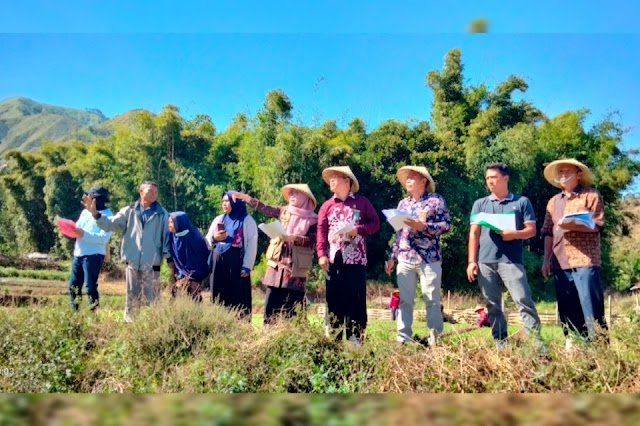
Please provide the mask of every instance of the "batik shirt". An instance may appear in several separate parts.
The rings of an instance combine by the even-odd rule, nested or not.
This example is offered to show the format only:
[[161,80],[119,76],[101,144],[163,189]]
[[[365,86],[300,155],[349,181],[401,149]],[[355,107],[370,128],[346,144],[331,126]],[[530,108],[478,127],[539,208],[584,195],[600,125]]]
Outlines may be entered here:
[[[378,230],[380,225],[379,218],[371,202],[366,197],[350,193],[344,201],[334,195],[321,206],[318,215],[318,222],[316,247],[318,258],[327,256],[333,264],[337,252],[342,251],[343,264],[356,265],[367,265],[367,257],[365,237],[374,233]],[[353,222],[354,210],[360,210],[360,216],[355,226],[358,235],[352,238],[336,232]]]
[[442,234],[449,232],[450,228],[450,216],[444,199],[441,195],[434,193],[424,193],[417,201],[410,197],[404,198],[398,205],[397,209],[405,212],[417,220],[421,219],[421,212],[427,227],[422,231],[415,231],[408,227],[397,231],[391,247],[389,258],[411,264],[430,263],[442,260],[442,256],[439,241]]
[[570,213],[591,212],[593,220],[599,228],[604,227],[604,206],[601,194],[595,189],[578,186],[568,197],[563,191],[549,200],[541,233],[544,236],[551,236],[553,240],[552,250],[557,263],[552,265],[564,269],[582,267],[601,266],[600,232],[593,233],[573,231],[566,231],[556,226],[563,216]]

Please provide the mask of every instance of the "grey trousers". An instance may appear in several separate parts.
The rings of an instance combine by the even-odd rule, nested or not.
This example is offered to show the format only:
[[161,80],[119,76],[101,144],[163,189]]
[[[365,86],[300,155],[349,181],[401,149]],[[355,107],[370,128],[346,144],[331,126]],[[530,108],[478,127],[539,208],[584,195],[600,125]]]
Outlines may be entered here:
[[485,299],[493,338],[497,341],[504,340],[507,336],[507,323],[501,306],[502,296],[500,281],[503,282],[517,307],[527,333],[532,331],[538,336],[540,331],[540,321],[532,297],[525,270],[523,264],[505,263],[479,263],[478,283]]
[[133,269],[130,265],[126,267],[126,303],[124,315],[125,322],[132,322],[139,308],[143,304],[148,307],[151,302],[155,300],[160,294],[159,275],[159,271],[145,271]]
[[426,321],[428,329],[434,329],[439,335],[443,330],[443,320],[441,311],[440,296],[440,292],[442,277],[442,267],[440,262],[427,263],[423,261],[422,263],[415,265],[404,262],[398,262],[397,267],[397,282],[400,293],[400,300],[397,318],[397,341],[402,342],[412,337],[413,308],[418,279],[419,280],[426,309]]

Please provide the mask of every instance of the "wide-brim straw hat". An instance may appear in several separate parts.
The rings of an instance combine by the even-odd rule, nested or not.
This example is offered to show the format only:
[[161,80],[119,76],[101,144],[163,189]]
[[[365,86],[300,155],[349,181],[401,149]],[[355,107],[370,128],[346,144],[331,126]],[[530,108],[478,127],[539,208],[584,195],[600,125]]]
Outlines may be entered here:
[[305,194],[310,198],[313,203],[315,208],[317,205],[317,201],[310,188],[307,184],[288,184],[283,186],[281,190],[283,197],[288,200],[290,190],[296,190],[301,192]]
[[557,169],[560,164],[568,164],[576,166],[583,172],[579,182],[582,187],[590,187],[594,181],[594,175],[586,165],[574,159],[559,159],[561,160],[556,160],[550,163],[545,167],[544,174],[545,179],[552,185],[558,188],[563,188],[560,184],[555,181],[557,177]]
[[329,179],[335,172],[340,173],[348,177],[352,180],[351,192],[356,193],[359,189],[359,183],[357,179],[350,168],[351,167],[345,166],[332,166],[334,167],[329,167],[323,170],[322,175],[324,181],[329,185]]
[[486,307],[483,305],[479,304],[474,308],[474,312],[477,312],[481,310],[485,310]]
[[401,184],[405,186],[408,176],[411,171],[415,171],[423,176],[427,179],[427,183],[425,188],[427,192],[431,193],[435,192],[435,183],[433,179],[425,167],[419,166],[405,166],[400,168],[397,172],[397,177]]

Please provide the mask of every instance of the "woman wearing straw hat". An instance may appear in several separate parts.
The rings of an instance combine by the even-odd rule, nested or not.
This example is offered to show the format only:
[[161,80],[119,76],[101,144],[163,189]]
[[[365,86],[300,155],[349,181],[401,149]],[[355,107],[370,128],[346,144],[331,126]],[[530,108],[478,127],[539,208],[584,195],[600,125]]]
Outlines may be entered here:
[[336,338],[342,340],[342,330],[346,320],[346,337],[353,346],[361,346],[367,322],[366,301],[366,275],[367,257],[365,236],[375,233],[379,228],[380,224],[378,216],[371,202],[363,196],[356,194],[359,189],[359,183],[349,166],[336,166],[323,169],[322,176],[334,195],[326,201],[319,210],[316,248],[320,267],[326,272],[326,294],[327,308],[326,327],[337,331]]
[[430,330],[429,344],[433,346],[437,343],[437,336],[443,332],[443,319],[440,307],[440,291],[442,279],[442,256],[439,243],[440,235],[450,231],[450,217],[444,198],[435,192],[435,183],[425,167],[417,166],[403,166],[397,172],[397,178],[410,195],[399,202],[397,209],[408,213],[414,218],[406,222],[407,227],[397,231],[391,247],[389,258],[385,265],[385,271],[390,274],[397,259],[397,282],[400,293],[399,315],[397,317],[397,341],[403,343],[412,338],[413,307],[417,284],[419,280],[427,313],[426,318],[427,326]]
[[313,257],[313,249],[316,239],[317,216],[314,212],[317,202],[312,192],[307,184],[287,184],[281,190],[282,194],[289,204],[285,206],[270,206],[246,194],[234,192],[233,197],[242,200],[255,209],[269,217],[278,218],[286,231],[288,237],[271,239],[266,254],[268,265],[263,281],[267,288],[265,306],[264,323],[269,324],[280,314],[286,317],[292,317],[298,309],[303,309],[307,277],[312,265]]
[[[545,252],[542,273],[545,278],[553,274],[559,313],[566,337],[570,328],[589,339],[595,338],[595,322],[604,328],[606,324],[604,318],[604,301],[600,275],[601,256],[600,239],[600,231],[604,224],[604,209],[602,197],[598,191],[590,187],[593,183],[594,176],[587,166],[574,159],[563,159],[554,161],[547,165],[544,171],[544,177],[552,185],[558,188],[562,191],[550,199],[547,206],[542,232],[545,238]],[[566,214],[587,212],[593,221],[593,227],[562,219]],[[571,339],[567,337],[567,349],[571,348]]]

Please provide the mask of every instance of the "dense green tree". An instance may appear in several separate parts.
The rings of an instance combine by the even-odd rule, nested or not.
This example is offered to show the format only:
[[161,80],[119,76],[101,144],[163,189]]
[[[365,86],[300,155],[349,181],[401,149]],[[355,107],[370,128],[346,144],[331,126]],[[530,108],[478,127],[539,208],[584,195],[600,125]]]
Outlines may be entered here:
[[17,243],[24,252],[35,250],[41,252],[47,252],[54,246],[55,238],[53,228],[46,215],[46,207],[43,197],[43,190],[45,183],[45,178],[38,170],[38,164],[42,161],[40,156],[36,154],[22,153],[15,151],[11,151],[4,156],[8,166],[8,172],[2,175],[1,181],[7,195],[7,207],[13,220],[10,222],[13,229],[13,234],[17,236]]
[[[45,181],[45,185],[43,189],[47,217],[54,228],[56,217],[66,218],[74,220],[77,220],[82,210],[81,200],[82,192],[81,186],[66,167],[62,166],[47,171]],[[65,236],[56,230],[56,240],[53,250],[58,253],[68,258],[72,256],[73,252],[73,245],[75,240]]]
[[[544,219],[546,203],[558,190],[545,181],[542,174],[546,163],[562,157],[574,157],[591,167],[606,207],[607,223],[603,232],[603,266],[605,282],[623,288],[638,276],[633,252],[611,244],[627,225],[621,212],[621,195],[640,170],[635,153],[620,150],[624,131],[616,114],[607,115],[590,128],[584,126],[589,110],[567,111],[550,118],[527,100],[516,100],[516,94],[526,93],[528,82],[514,74],[493,87],[466,84],[461,50],[453,49],[446,54],[442,69],[429,71],[425,81],[434,94],[430,122],[386,120],[370,131],[361,118],[352,118],[344,129],[333,119],[308,126],[292,121],[293,104],[287,94],[278,88],[267,93],[261,109],[251,116],[239,112],[223,132],[218,132],[210,116],[199,114],[185,120],[176,106],[166,105],[158,115],[138,110],[129,122],[116,125],[114,134],[88,144],[81,142],[44,144],[38,153],[26,154],[14,152],[6,155],[7,167],[0,175],[0,249],[17,252],[55,250],[68,254],[63,245],[71,240],[56,240],[52,219],[56,215],[74,218],[79,211],[78,200],[82,190],[101,183],[111,191],[111,210],[116,210],[138,199],[138,184],[147,178],[158,182],[161,202],[168,210],[185,210],[196,225],[205,230],[214,216],[220,213],[220,199],[224,190],[235,189],[247,192],[271,204],[283,204],[280,188],[286,183],[307,182],[321,204],[331,195],[320,173],[331,165],[350,165],[361,183],[361,193],[370,199],[378,211],[395,206],[405,193],[396,178],[396,169],[405,164],[425,165],[436,181],[436,191],[446,198],[453,228],[442,240],[445,289],[476,289],[476,284],[467,282],[465,274],[469,214],[474,200],[488,194],[483,179],[485,164],[504,160],[512,169],[510,188],[531,198],[540,228]],[[381,270],[392,235],[392,228],[384,221],[380,232],[368,238],[370,277],[388,279]],[[538,237],[527,240],[525,262],[534,291],[540,296],[545,290],[539,271],[543,240]],[[267,239],[260,237],[261,252]],[[268,220],[254,212],[257,221]]]

